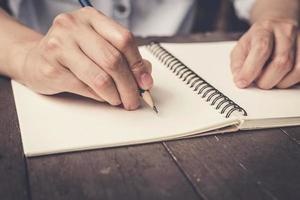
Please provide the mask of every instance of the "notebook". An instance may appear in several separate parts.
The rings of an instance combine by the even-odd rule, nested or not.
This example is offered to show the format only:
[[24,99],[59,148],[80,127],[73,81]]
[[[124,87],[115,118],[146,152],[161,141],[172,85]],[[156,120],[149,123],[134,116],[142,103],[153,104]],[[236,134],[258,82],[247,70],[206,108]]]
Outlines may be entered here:
[[199,43],[181,44],[153,43],[147,46],[140,47],[140,51],[143,57],[151,61],[153,68],[153,75],[155,83],[152,93],[159,110],[159,114],[155,114],[148,106],[142,105],[140,109],[135,111],[126,111],[119,107],[112,107],[106,104],[73,95],[44,96],[35,93],[13,80],[12,83],[25,156],[35,156],[99,148],[113,147],[169,140],[188,137],[194,137],[231,131],[300,125],[300,88],[296,87],[289,89],[260,90],[255,87],[251,87],[247,89],[238,89],[233,83],[229,65],[230,63],[229,55],[236,42],[215,42],[213,43]]

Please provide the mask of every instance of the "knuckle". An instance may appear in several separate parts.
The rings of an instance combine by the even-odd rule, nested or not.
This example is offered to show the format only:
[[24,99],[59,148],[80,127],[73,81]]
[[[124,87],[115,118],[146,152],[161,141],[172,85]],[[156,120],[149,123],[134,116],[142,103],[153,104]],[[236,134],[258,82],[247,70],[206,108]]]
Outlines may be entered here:
[[56,53],[55,57],[58,62],[61,63],[68,63],[68,59],[69,57],[67,53],[63,51],[58,51],[60,52]]
[[134,73],[135,72],[145,71],[146,69],[145,65],[142,60],[140,60],[138,61],[131,66],[131,69]]
[[58,69],[60,68],[49,66],[45,66],[47,67],[41,67],[40,69],[43,77],[50,79],[54,79],[58,77],[62,74],[62,70]]
[[75,20],[75,19],[72,14],[67,13],[63,13],[58,15],[54,18],[53,23],[53,25],[56,26],[61,27],[65,27],[69,28],[74,24]]
[[290,58],[289,57],[289,56],[284,55],[286,56],[281,56],[275,59],[274,62],[274,68],[275,66],[278,70],[283,71],[290,71],[292,68],[292,63]]
[[257,39],[256,42],[257,46],[256,47],[259,52],[264,56],[267,56],[270,50],[270,39],[267,37],[261,37]]
[[60,39],[58,37],[52,36],[46,41],[45,48],[45,50],[48,51],[52,51],[60,48],[61,44]]
[[121,49],[123,49],[127,48],[127,47],[132,45],[134,42],[134,37],[132,33],[126,30],[127,31],[123,31],[121,34],[120,32],[118,38]]
[[105,74],[99,74],[94,78],[93,83],[96,89],[103,90],[104,90],[111,87],[113,84],[112,78],[109,75]]
[[111,71],[119,71],[122,66],[123,61],[123,57],[121,53],[117,51],[116,51],[112,53],[111,56],[108,57],[105,65],[105,68]]

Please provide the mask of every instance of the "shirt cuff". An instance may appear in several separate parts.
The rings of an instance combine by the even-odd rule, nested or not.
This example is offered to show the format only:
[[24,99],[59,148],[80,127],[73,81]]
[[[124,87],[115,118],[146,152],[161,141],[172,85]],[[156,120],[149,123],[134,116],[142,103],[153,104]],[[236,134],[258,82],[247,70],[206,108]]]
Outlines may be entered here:
[[8,0],[9,7],[12,12],[12,14],[16,17],[18,17],[19,13],[20,5],[22,1],[23,0]]

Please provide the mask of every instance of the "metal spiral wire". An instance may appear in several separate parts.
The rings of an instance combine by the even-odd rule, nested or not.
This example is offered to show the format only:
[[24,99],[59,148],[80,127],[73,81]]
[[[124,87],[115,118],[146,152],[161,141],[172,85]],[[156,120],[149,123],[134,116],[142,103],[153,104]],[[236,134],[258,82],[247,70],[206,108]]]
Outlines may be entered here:
[[189,68],[173,55],[164,48],[158,43],[152,43],[146,46],[151,53],[180,79],[188,85],[199,95],[208,102],[209,102],[211,106],[215,106],[215,109],[220,111],[220,113],[225,115],[227,119],[234,112],[239,112],[246,116],[247,116],[247,112],[241,107],[215,88]]

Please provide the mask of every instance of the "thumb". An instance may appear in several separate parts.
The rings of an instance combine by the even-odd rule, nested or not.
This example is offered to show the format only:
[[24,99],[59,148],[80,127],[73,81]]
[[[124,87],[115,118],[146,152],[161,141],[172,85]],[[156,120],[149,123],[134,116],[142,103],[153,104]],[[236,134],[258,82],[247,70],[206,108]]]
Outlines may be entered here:
[[140,88],[146,90],[152,88],[153,84],[153,79],[151,75],[152,69],[151,63],[148,61],[143,59],[131,66],[131,71],[132,71],[137,82]]

